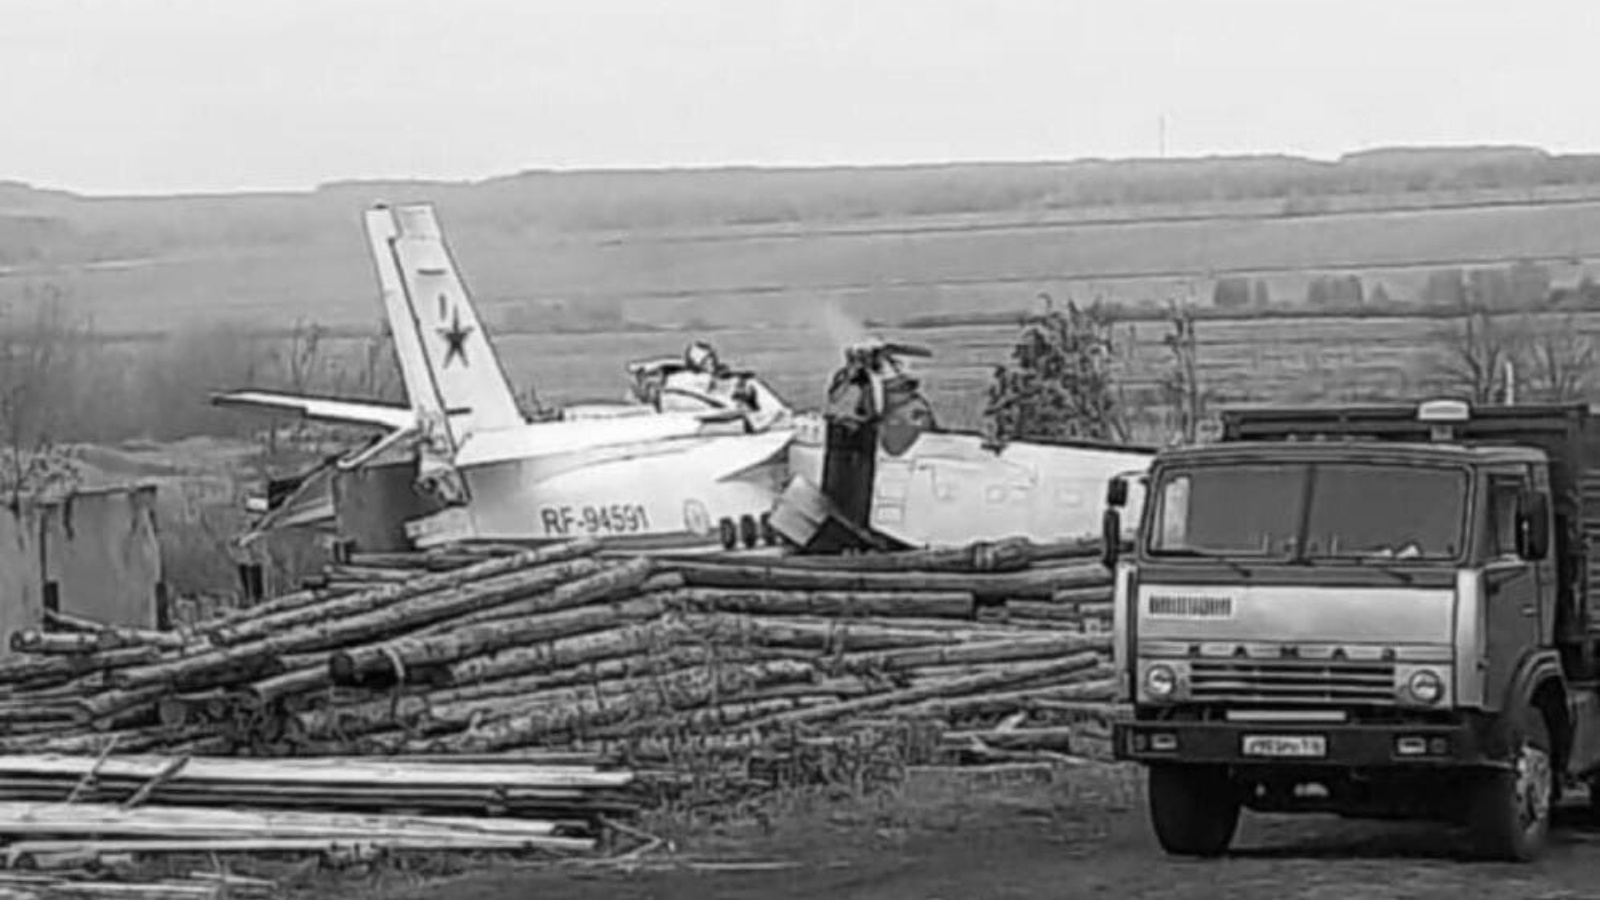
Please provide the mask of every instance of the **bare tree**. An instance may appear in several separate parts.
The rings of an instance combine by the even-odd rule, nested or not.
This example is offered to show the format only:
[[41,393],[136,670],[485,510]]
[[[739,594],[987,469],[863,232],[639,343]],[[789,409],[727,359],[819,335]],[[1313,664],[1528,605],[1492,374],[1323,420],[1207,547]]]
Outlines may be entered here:
[[1457,327],[1445,338],[1444,357],[1440,364],[1441,371],[1452,387],[1467,394],[1472,403],[1485,404],[1504,401],[1507,393],[1507,364],[1515,362],[1525,345],[1523,330],[1510,323],[1506,316],[1495,314],[1486,304],[1477,302],[1470,292],[1459,303],[1460,316]]
[[[276,356],[287,391],[298,394],[308,393],[312,385],[323,372],[325,365],[322,352],[326,329],[322,325],[299,318],[295,321],[287,340]],[[306,420],[298,419],[290,428],[290,441],[297,441],[304,437],[306,430]],[[276,429],[268,439],[272,450],[276,450]]]
[[1568,314],[1553,322],[1529,324],[1519,367],[1533,396],[1546,402],[1562,403],[1586,399],[1592,386],[1591,373],[1597,355],[1594,337],[1581,333],[1575,315]]
[[75,472],[55,451],[55,439],[71,408],[76,352],[88,334],[87,323],[73,320],[66,312],[63,293],[52,285],[29,296],[26,310],[0,304],[0,453],[4,456],[0,472],[0,487],[10,508],[17,509],[27,497],[71,488],[76,480]]
[[1171,353],[1170,368],[1160,381],[1161,392],[1175,420],[1171,435],[1184,443],[1194,443],[1198,438],[1201,424],[1205,419],[1208,393],[1202,386],[1199,373],[1197,340],[1193,312],[1187,307],[1172,300],[1169,305],[1171,331],[1163,337],[1163,343]]

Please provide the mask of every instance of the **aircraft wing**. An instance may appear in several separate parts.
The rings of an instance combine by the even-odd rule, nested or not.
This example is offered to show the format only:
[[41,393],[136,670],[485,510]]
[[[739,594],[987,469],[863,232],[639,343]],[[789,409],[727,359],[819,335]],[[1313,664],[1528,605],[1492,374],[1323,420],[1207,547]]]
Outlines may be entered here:
[[254,390],[243,390],[212,395],[212,405],[296,413],[304,418],[326,422],[401,430],[412,427],[417,419],[411,408],[365,401],[341,400]]

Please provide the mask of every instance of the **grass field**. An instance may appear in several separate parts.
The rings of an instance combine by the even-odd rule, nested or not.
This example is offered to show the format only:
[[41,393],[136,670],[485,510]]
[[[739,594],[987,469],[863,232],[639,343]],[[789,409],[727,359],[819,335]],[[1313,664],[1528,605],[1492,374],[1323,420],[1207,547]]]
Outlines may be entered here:
[[[737,328],[804,323],[826,302],[862,319],[897,321],[916,315],[1027,307],[1040,292],[1139,304],[1187,296],[1209,303],[1215,278],[1233,273],[1258,277],[1268,286],[1273,305],[1301,304],[1311,278],[1321,274],[1354,274],[1400,301],[1415,300],[1429,271],[1443,267],[1541,261],[1557,282],[1574,283],[1600,256],[1600,200],[1334,212],[1291,216],[1250,216],[1213,203],[1201,215],[1125,220],[1022,219],[1014,214],[977,215],[935,225],[915,217],[875,220],[872,227],[795,226],[779,231],[734,226],[618,232],[551,233],[496,226],[454,214],[448,200],[440,200],[440,217],[466,279],[497,325],[548,330],[617,326],[627,322],[672,328],[687,324]],[[359,214],[364,204],[351,196],[334,219],[338,227],[273,243],[229,246],[95,264],[21,265],[0,272],[0,303],[51,287],[107,330],[160,334],[193,319],[280,326],[302,315],[329,325],[369,325],[379,310]]]
[[[1201,382],[1217,404],[1302,403],[1409,399],[1452,387],[1444,366],[1459,322],[1430,318],[1203,321],[1197,325]],[[508,336],[497,342],[514,381],[535,384],[546,403],[615,398],[622,387],[622,361],[630,357],[681,353],[686,336],[648,333],[619,335]],[[990,325],[906,330],[884,329],[881,334],[931,347],[935,359],[917,362],[936,406],[951,425],[975,426],[994,367],[1006,361],[1018,333],[1016,326]],[[828,374],[839,361],[840,329],[816,328],[725,330],[709,335],[726,361],[761,372],[792,404],[804,407],[819,405]],[[1133,403],[1154,403],[1155,383],[1170,369],[1162,339],[1169,330],[1165,323],[1150,321],[1121,325],[1116,332],[1124,355],[1119,364],[1119,379]],[[1543,329],[1572,327],[1581,334],[1600,335],[1600,313],[1535,319]]]
[[[210,406],[211,391],[250,385],[366,397],[383,377],[370,373],[367,342],[333,337],[319,342],[297,377],[285,371],[295,350],[285,340],[248,338],[232,331],[191,330],[165,342],[85,346],[50,375],[48,389],[38,400],[50,410],[56,438],[75,441],[172,440],[197,435],[247,436],[265,424],[258,416]],[[1454,388],[1446,364],[1462,327],[1460,320],[1432,317],[1205,320],[1197,323],[1199,377],[1211,405],[1406,400]],[[621,399],[625,390],[624,363],[637,358],[679,355],[692,337],[708,337],[728,363],[758,372],[797,409],[819,407],[828,375],[841,362],[840,347],[868,332],[842,315],[822,315],[808,327],[721,329],[694,333],[641,331],[496,336],[496,345],[517,390],[532,388],[541,404],[554,405]],[[994,367],[1006,362],[1019,332],[1015,323],[871,331],[931,348],[934,359],[913,361],[944,423],[959,427],[977,427]],[[1164,321],[1146,320],[1118,325],[1116,373],[1128,406],[1136,410],[1161,404],[1156,383],[1172,371]],[[1508,316],[1505,326],[1591,338],[1600,333],[1600,312]],[[1518,380],[1536,393],[1539,372],[1524,369]],[[1585,370],[1578,391],[1592,386]]]

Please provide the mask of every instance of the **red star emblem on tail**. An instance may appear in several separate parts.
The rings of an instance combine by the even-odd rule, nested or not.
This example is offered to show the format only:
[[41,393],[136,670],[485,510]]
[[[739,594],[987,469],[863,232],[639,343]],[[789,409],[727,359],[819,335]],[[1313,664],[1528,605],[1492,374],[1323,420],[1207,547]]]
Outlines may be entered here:
[[466,339],[471,335],[474,329],[470,326],[464,327],[460,320],[459,309],[453,309],[452,313],[451,328],[437,330],[446,343],[446,354],[442,365],[447,368],[453,358],[459,357],[464,367],[468,365],[468,361],[465,348]]

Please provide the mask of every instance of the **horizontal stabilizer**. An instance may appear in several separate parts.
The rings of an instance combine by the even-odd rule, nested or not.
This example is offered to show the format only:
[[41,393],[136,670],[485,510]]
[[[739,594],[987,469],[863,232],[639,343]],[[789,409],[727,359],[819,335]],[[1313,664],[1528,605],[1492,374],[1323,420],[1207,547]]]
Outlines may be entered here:
[[240,407],[271,411],[295,413],[304,418],[318,421],[402,430],[412,428],[416,422],[415,414],[407,407],[363,401],[344,400],[252,390],[213,394],[212,405],[224,407]]

